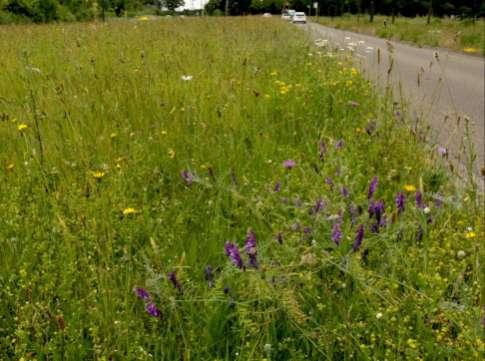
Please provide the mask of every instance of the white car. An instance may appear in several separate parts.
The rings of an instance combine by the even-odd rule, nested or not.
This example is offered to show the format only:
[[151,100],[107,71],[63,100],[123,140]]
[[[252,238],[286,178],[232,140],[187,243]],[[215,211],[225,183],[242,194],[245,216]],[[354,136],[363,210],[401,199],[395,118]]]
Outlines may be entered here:
[[302,23],[306,24],[306,22],[307,22],[305,13],[301,12],[296,12],[293,16],[292,18],[292,22],[295,23]]
[[262,16],[267,18],[272,17],[272,14],[270,13],[264,13]]
[[290,21],[291,20],[291,16],[287,13],[283,13],[281,17],[282,20]]

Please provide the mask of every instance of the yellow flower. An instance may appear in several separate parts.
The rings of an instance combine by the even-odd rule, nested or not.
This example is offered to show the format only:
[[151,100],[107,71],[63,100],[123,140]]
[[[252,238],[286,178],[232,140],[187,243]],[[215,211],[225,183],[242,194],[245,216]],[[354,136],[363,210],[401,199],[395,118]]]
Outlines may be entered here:
[[271,76],[275,76],[278,75],[278,72],[275,70],[270,73]]
[[464,48],[463,51],[467,53],[474,53],[478,52],[478,49],[470,47],[466,47],[468,48]]
[[414,192],[416,191],[416,187],[413,185],[407,184],[409,185],[404,185],[404,190],[407,192]]
[[105,172],[101,171],[93,171],[91,172],[93,177],[94,178],[98,180],[102,179],[105,175]]
[[358,74],[358,70],[357,72],[356,68],[352,67],[351,70],[351,74],[352,76],[356,76]]
[[110,138],[112,139],[117,137],[117,133],[114,132],[110,134]]
[[174,149],[170,148],[168,150],[168,154],[169,158],[173,159],[175,157],[175,153],[176,154]]
[[476,233],[472,231],[469,231],[465,233],[465,238],[470,239],[474,238],[476,237]]
[[15,165],[12,163],[11,163],[7,165],[6,168],[9,172],[10,171],[14,169]]
[[122,212],[124,216],[127,216],[132,215],[138,213],[138,212],[135,208],[131,207],[127,207],[129,208],[125,208]]
[[162,130],[161,133],[163,135],[167,135],[167,131],[166,130]]
[[19,132],[21,132],[25,131],[28,127],[28,125],[24,123],[22,123],[18,125],[17,128]]

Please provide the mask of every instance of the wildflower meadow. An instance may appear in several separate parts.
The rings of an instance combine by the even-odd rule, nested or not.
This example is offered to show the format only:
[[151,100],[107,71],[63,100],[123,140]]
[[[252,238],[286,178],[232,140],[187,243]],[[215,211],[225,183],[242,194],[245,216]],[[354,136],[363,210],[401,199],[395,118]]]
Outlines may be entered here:
[[0,26],[0,345],[0,360],[476,360],[484,354],[483,266],[483,199],[473,181],[457,182],[441,145],[423,141],[423,130],[414,124],[404,108],[376,90],[353,66],[351,60],[314,43],[302,30],[275,18],[171,18],[148,21],[123,20],[99,23]]

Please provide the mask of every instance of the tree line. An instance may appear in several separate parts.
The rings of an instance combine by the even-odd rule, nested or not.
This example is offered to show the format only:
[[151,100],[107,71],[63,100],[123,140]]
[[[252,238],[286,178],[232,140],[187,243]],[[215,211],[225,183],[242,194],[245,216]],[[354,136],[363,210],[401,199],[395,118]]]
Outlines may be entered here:
[[[372,13],[390,15],[415,16],[432,14],[436,16],[455,15],[468,17],[485,15],[485,0],[480,0],[210,0],[205,7],[207,14],[216,14],[239,15],[265,12],[278,13],[285,7],[308,12],[308,7],[317,1],[319,15],[326,16],[339,16],[345,13]],[[171,11],[183,4],[185,0],[0,0],[0,23],[29,21],[38,22],[63,21],[79,21],[90,20],[97,17],[103,18],[108,15],[121,16],[131,12],[139,11],[149,6],[155,11],[164,8]],[[312,13],[316,10],[312,9]]]

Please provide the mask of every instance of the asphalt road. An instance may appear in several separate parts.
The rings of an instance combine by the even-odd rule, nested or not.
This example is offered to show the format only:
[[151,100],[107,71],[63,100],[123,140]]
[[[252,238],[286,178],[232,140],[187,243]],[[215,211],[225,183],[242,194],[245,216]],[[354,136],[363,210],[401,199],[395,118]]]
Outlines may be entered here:
[[461,145],[465,130],[465,118],[470,118],[471,137],[477,156],[475,168],[477,176],[485,164],[485,130],[484,123],[485,108],[484,77],[485,63],[483,58],[461,54],[445,49],[422,48],[365,35],[326,27],[318,24],[309,23],[301,26],[310,33],[312,38],[322,44],[328,43],[327,47],[343,53],[348,52],[353,53],[366,77],[383,87],[390,85],[394,90],[395,100],[406,99],[409,106],[409,113],[414,121],[425,122],[430,125],[429,139],[432,145],[448,147],[450,160],[460,168],[459,172],[464,174],[465,154]]

